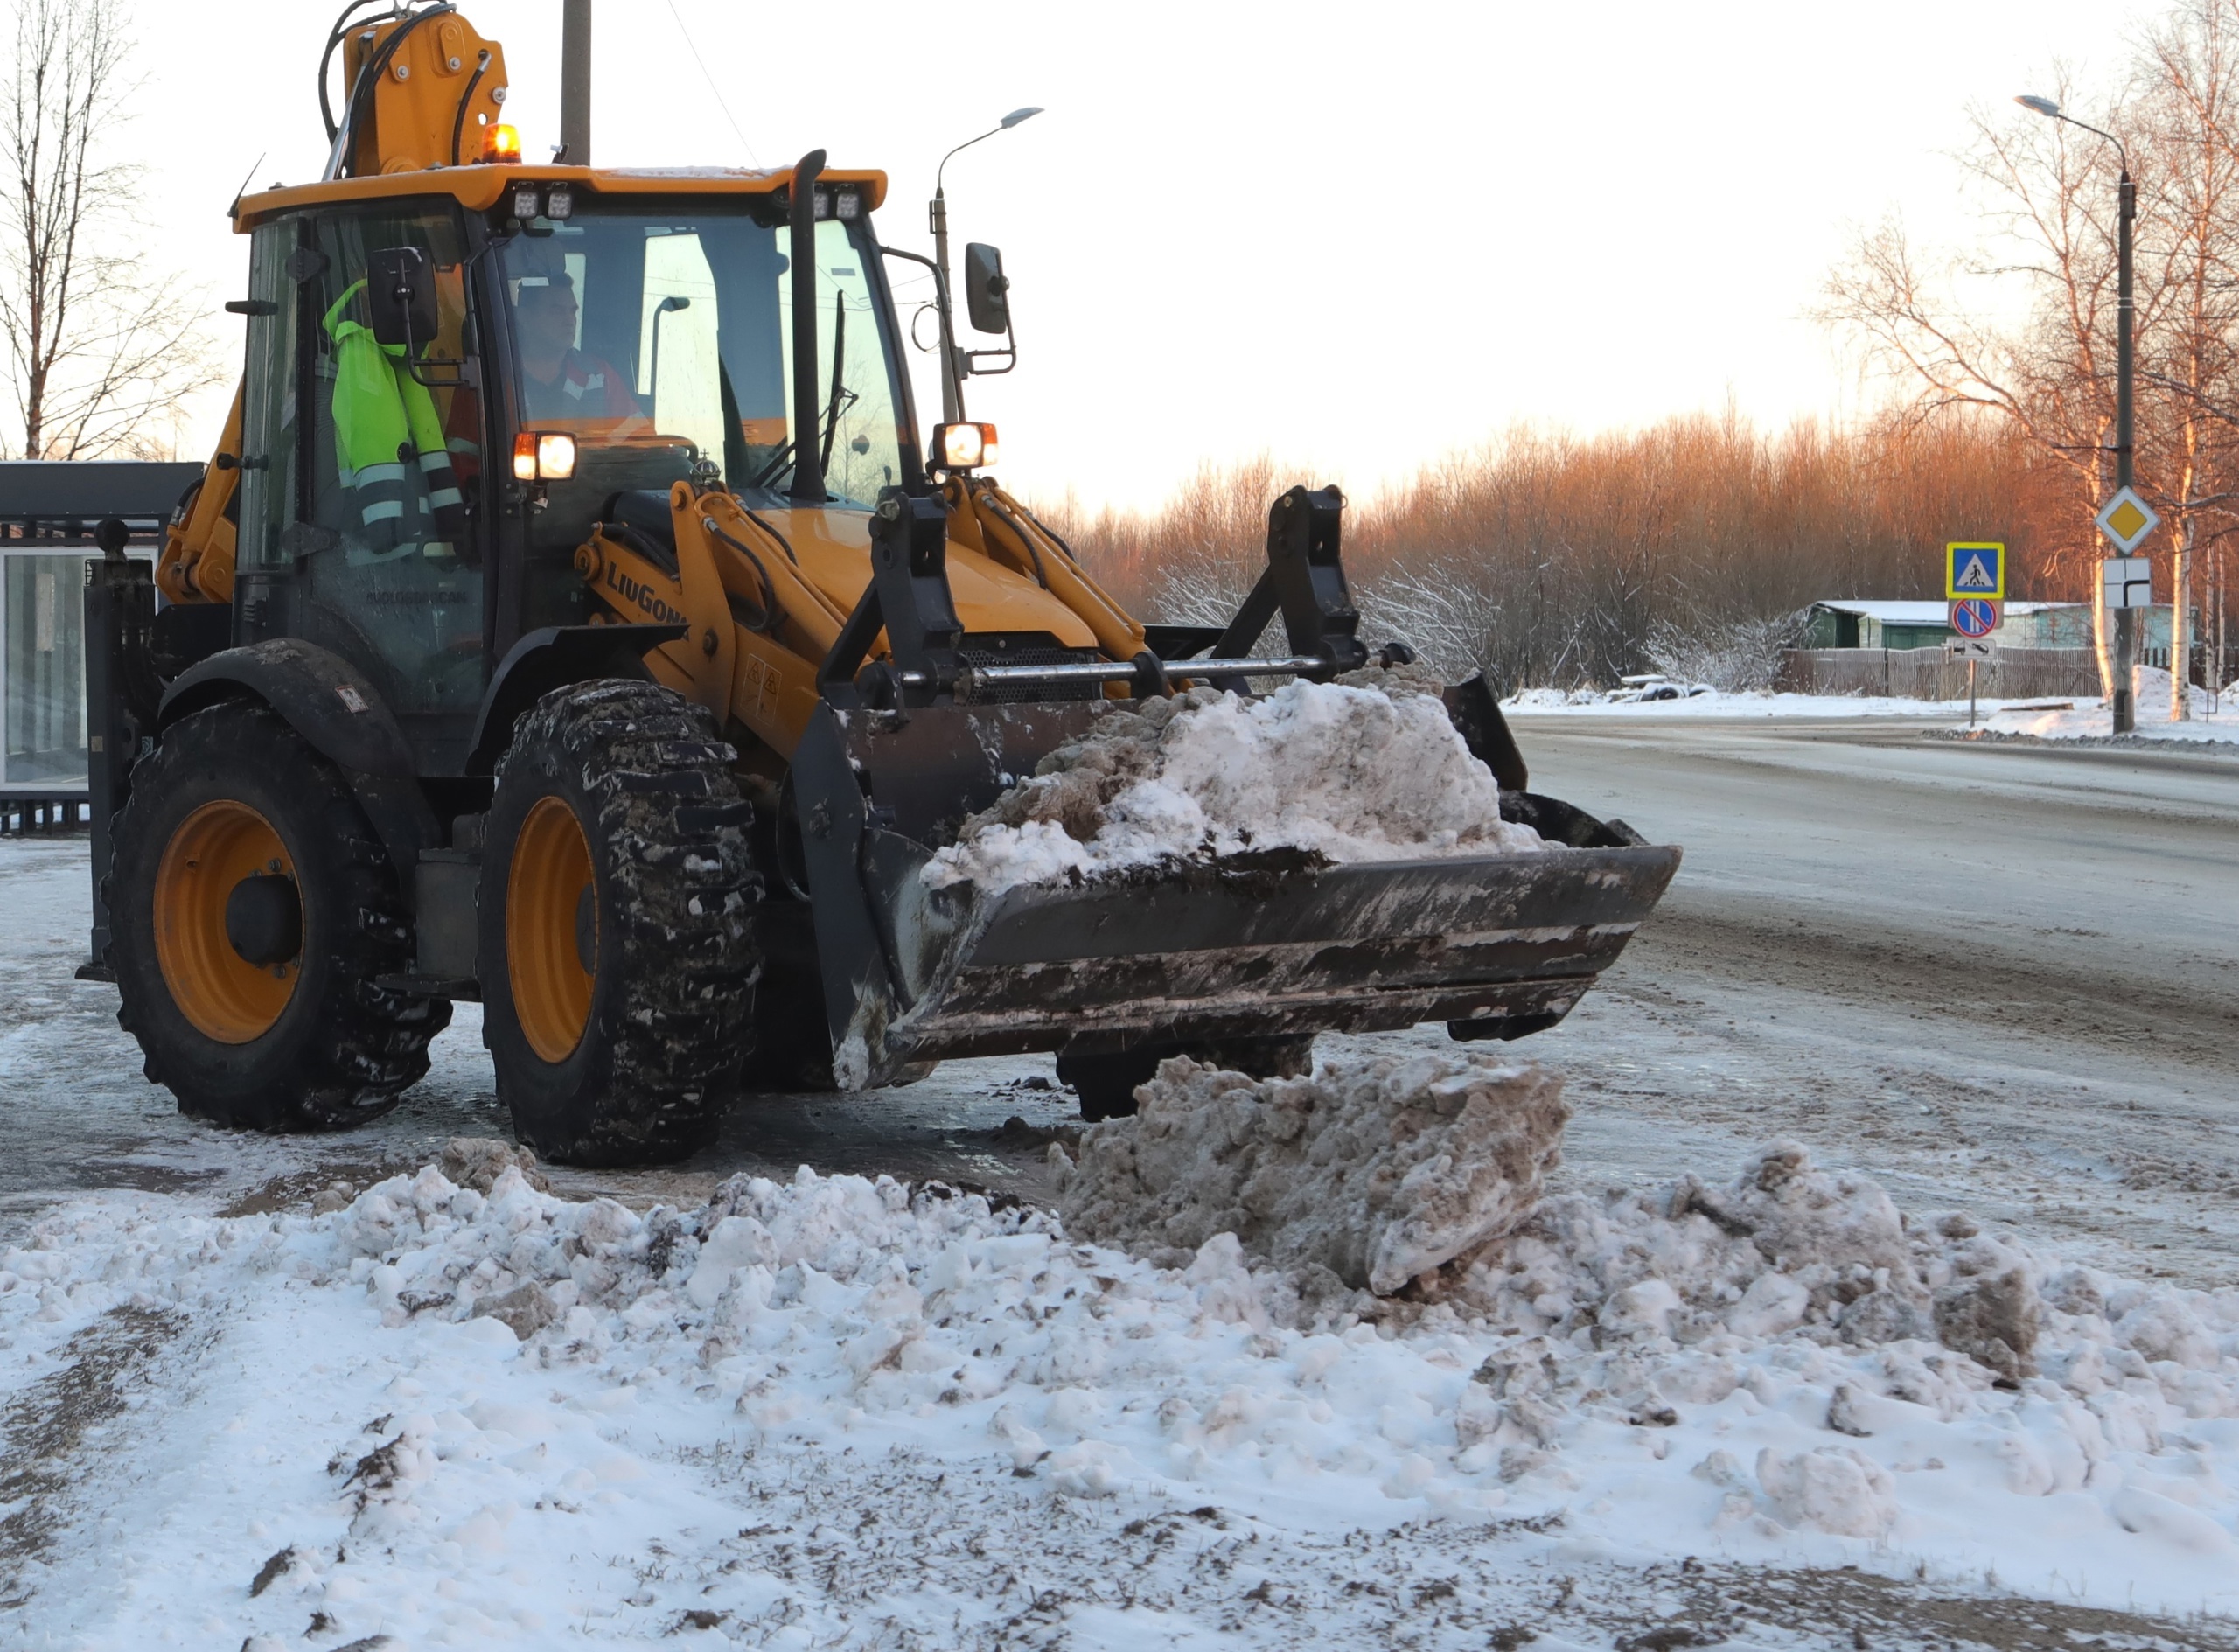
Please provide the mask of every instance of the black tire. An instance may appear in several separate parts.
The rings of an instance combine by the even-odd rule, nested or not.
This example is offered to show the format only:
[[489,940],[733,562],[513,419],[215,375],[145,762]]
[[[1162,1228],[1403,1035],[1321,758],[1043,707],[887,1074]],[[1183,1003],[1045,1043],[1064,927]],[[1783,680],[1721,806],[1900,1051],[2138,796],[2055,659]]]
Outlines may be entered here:
[[749,916],[762,890],[748,845],[751,814],[729,768],[736,756],[705,713],[664,687],[638,680],[599,680],[548,693],[520,721],[497,776],[478,900],[478,958],[485,1041],[519,1138],[549,1161],[596,1167],[675,1161],[706,1145],[736,1092],[750,1046],[757,961]]
[[1135,1088],[1154,1077],[1160,1062],[1170,1056],[1187,1055],[1202,1063],[1258,1078],[1303,1076],[1313,1070],[1314,1035],[1229,1040],[1195,1045],[1155,1044],[1093,1053],[1061,1052],[1055,1062],[1057,1079],[1075,1091],[1084,1121],[1097,1122],[1133,1115],[1137,1111]]
[[[386,991],[375,979],[413,967],[413,941],[391,860],[341,774],[268,707],[235,700],[185,716],[133,770],[130,799],[115,821],[112,873],[103,886],[114,930],[106,958],[120,989],[119,1024],[139,1042],[147,1078],[172,1091],[181,1112],[220,1124],[274,1132],[341,1130],[379,1116],[428,1070],[428,1043],[450,1020],[450,1002]],[[271,941],[284,961],[255,965],[240,954],[220,917],[216,933],[195,919],[203,889],[218,890],[220,857],[192,853],[214,828],[254,831],[250,815],[276,834],[291,876],[255,879],[277,896],[272,912],[293,910],[295,953]],[[273,1020],[255,1030],[269,1002],[240,1014],[241,982],[285,1000]],[[172,921],[157,938],[158,895]]]

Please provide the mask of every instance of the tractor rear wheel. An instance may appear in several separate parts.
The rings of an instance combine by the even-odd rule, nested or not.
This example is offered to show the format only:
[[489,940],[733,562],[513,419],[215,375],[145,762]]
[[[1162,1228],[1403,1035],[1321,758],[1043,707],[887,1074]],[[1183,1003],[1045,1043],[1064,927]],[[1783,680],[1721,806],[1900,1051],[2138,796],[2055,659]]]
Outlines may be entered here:
[[185,716],[133,770],[131,797],[116,820],[112,872],[104,891],[114,924],[107,958],[120,989],[119,1022],[141,1045],[147,1078],[171,1089],[183,1112],[222,1124],[271,1131],[339,1129],[380,1116],[428,1070],[428,1043],[450,1020],[449,1002],[394,993],[375,985],[377,978],[412,968],[413,940],[389,857],[342,776],[271,709],[232,701]]
[[477,913],[485,1035],[519,1138],[549,1161],[602,1166],[676,1161],[706,1145],[736,1092],[750,1046],[757,961],[749,917],[762,891],[747,840],[752,814],[729,768],[735,756],[704,713],[666,688],[638,680],[599,680],[550,693],[521,719],[499,770],[486,829]]

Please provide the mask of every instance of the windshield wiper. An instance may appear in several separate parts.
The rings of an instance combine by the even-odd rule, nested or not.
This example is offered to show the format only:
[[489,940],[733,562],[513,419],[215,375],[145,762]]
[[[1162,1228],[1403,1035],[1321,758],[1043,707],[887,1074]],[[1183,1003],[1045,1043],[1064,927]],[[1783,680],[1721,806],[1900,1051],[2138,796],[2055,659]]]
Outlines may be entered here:
[[843,380],[847,302],[844,291],[836,295],[833,371],[830,396],[820,446],[820,467],[827,476],[838,419],[845,406],[851,406],[857,398],[847,391]]
[[[837,305],[834,338],[834,359],[831,387],[820,441],[820,468],[828,472],[839,417],[861,399],[844,384],[846,300],[841,294]],[[757,489],[770,485],[790,466],[799,449],[799,439],[789,440],[747,485]]]

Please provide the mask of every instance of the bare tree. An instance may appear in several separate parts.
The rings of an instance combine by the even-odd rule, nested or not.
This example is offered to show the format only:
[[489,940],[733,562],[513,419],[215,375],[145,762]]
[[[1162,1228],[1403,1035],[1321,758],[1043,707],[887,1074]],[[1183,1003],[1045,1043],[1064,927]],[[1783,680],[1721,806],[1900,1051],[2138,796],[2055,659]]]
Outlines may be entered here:
[[129,79],[129,19],[120,0],[15,0],[13,67],[0,88],[0,341],[8,352],[24,458],[86,459],[119,451],[146,453],[169,446],[164,426],[181,399],[217,379],[199,317],[199,299],[139,250],[131,210],[139,169],[107,153],[137,85]]
[[[1984,196],[1984,213],[1994,231],[1989,246],[1925,259],[1894,219],[1860,237],[1845,263],[1831,275],[1819,316],[1862,343],[1868,355],[1913,390],[1909,406],[1917,417],[1963,408],[1985,409],[2009,419],[2068,468],[2075,479],[2082,523],[2089,524],[2110,484],[2107,447],[2114,415],[2115,201],[2101,142],[2040,119],[1994,121],[1978,111],[1973,146],[1962,157],[1963,169]],[[2027,288],[2028,306],[2018,320],[2001,314],[1984,288],[2018,280]],[[2112,688],[2104,614],[2091,579],[2102,686]],[[2071,94],[2064,76],[2056,88],[2063,102]]]
[[[1911,387],[1915,412],[1962,405],[1989,408],[2012,421],[2072,473],[2077,491],[2071,583],[2090,590],[2103,687],[2112,689],[2105,615],[2091,566],[2103,552],[2089,523],[2113,483],[2110,443],[2115,401],[2116,196],[2111,145],[2072,126],[2030,115],[1979,114],[1962,166],[1981,198],[1987,234],[1978,248],[1940,260],[1924,260],[1894,222],[1860,238],[1849,261],[1831,276],[1821,315],[1863,340],[1870,354]],[[2094,121],[2122,140],[2137,187],[2138,483],[2167,519],[2173,605],[2173,681],[2187,674],[2191,589],[2197,549],[2229,531],[2239,497],[2239,444],[2215,409],[2230,404],[2239,377],[2239,6],[2231,0],[2180,0],[2137,44],[2129,82]],[[1996,296],[2019,288],[2026,301],[2018,314]],[[2172,717],[2187,714],[2181,687],[2173,695]],[[2065,104],[2073,90],[2062,76],[2054,90]]]
[[2156,190],[2145,211],[2159,307],[2146,316],[2141,377],[2164,394],[2153,399],[2154,474],[2171,526],[2171,720],[2187,720],[2192,580],[2198,549],[2232,522],[2235,483],[2231,433],[2208,412],[2207,401],[2228,392],[2235,379],[2234,329],[2239,319],[2239,13],[2225,0],[2188,0],[2145,38],[2149,77],[2138,122]]

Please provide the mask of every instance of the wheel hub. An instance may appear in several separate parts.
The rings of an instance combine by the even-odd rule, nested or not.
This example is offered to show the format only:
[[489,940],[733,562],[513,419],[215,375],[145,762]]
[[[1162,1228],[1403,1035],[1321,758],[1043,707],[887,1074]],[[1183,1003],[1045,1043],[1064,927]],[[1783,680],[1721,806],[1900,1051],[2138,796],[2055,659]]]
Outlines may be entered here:
[[291,1001],[299,978],[305,917],[292,858],[277,832],[262,813],[235,798],[203,804],[182,820],[166,844],[156,874],[152,917],[158,967],[174,1004],[194,1028],[218,1042],[250,1043],[271,1029]]
[[299,956],[303,942],[302,898],[293,878],[263,871],[237,882],[227,899],[224,921],[227,938],[235,953],[251,965],[266,967],[285,964]]

